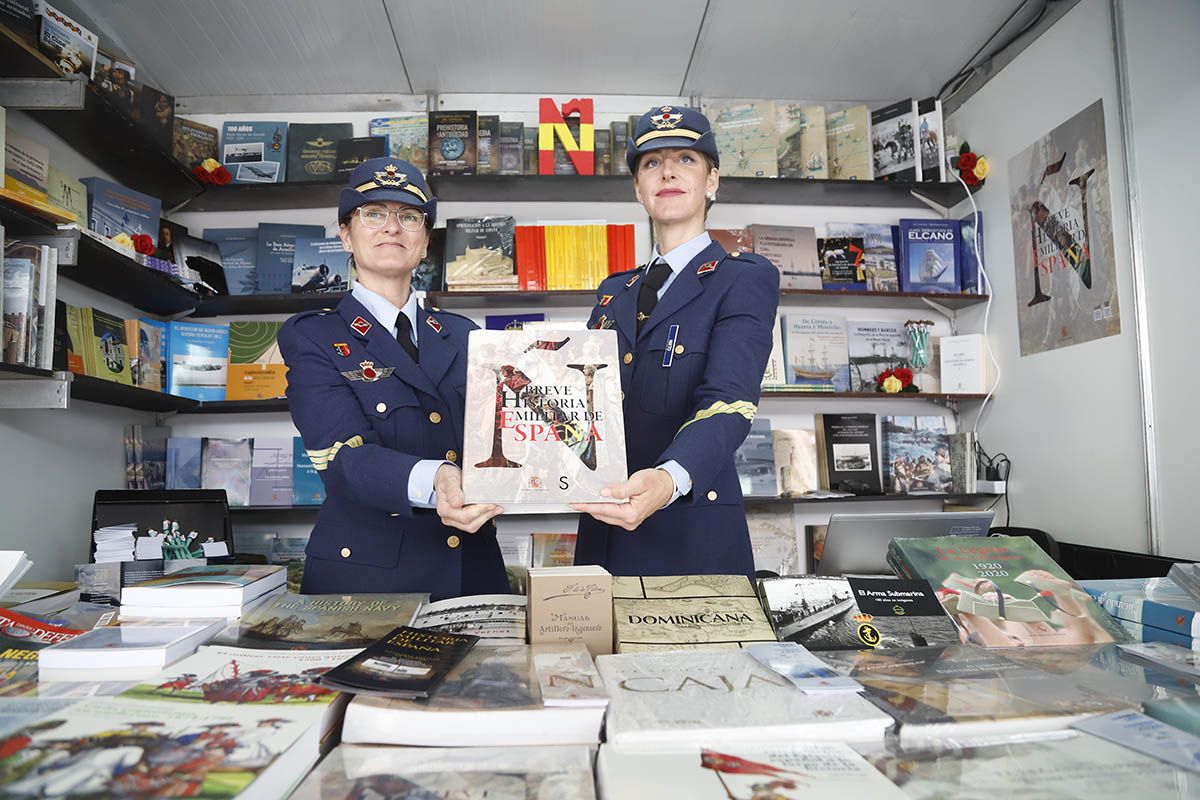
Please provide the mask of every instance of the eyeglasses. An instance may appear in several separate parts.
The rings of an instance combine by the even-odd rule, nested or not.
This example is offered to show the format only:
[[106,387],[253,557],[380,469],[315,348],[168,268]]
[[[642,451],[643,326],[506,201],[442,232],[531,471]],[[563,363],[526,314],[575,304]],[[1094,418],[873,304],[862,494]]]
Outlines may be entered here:
[[393,211],[385,207],[375,206],[361,206],[356,210],[364,227],[371,229],[380,229],[385,226],[390,215],[394,213],[401,228],[410,232],[420,230],[425,226],[426,216],[425,212],[410,208],[403,208]]

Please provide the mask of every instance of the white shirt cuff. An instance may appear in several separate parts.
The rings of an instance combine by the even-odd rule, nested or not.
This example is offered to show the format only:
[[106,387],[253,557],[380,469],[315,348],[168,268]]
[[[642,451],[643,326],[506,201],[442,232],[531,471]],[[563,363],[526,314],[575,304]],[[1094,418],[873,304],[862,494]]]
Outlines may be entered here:
[[436,508],[436,499],[434,487],[434,480],[437,470],[447,462],[437,459],[427,459],[419,461],[411,470],[408,485],[408,498],[410,506],[420,508]]
[[666,471],[673,479],[675,486],[675,491],[668,504],[674,502],[684,495],[691,491],[692,485],[692,480],[688,471],[684,468],[674,459],[657,466],[657,468]]

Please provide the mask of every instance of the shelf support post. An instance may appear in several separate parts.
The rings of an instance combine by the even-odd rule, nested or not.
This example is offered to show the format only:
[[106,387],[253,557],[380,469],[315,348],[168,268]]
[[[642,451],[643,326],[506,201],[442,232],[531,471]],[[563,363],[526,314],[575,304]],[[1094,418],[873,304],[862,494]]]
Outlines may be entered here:
[[64,410],[70,408],[69,375],[59,372],[48,378],[37,378],[0,380],[0,409],[18,410],[39,409],[59,409]]
[[0,79],[0,105],[11,109],[49,111],[73,111],[84,110],[86,83],[83,74],[59,78],[8,78]]

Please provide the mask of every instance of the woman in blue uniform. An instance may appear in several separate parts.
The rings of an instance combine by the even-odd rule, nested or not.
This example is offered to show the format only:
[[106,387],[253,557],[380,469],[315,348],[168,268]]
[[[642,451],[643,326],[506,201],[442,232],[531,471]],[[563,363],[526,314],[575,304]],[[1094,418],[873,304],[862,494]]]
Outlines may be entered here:
[[508,584],[491,519],[502,511],[494,505],[464,505],[458,463],[462,447],[468,333],[478,326],[465,317],[419,306],[410,286],[413,274],[426,252],[438,205],[420,171],[406,161],[380,157],[358,165],[339,197],[339,235],[356,268],[356,285],[335,309],[302,313],[286,321],[277,339],[289,371],[287,398],[310,459],[324,480],[327,495],[308,545],[302,591],[315,594],[427,592],[435,599],[471,594],[508,592]]
[[643,115],[628,140],[626,158],[633,177],[636,196],[651,218],[657,244],[648,265],[608,277],[599,287],[589,326],[617,330],[622,364],[628,481],[605,490],[614,498],[629,500],[623,504],[582,504],[575,563],[603,565],[615,575],[754,574],[754,567],[741,492],[733,456],[746,436],[757,409],[761,381],[770,352],[779,296],[779,270],[759,255],[727,252],[706,233],[705,218],[719,185],[719,153],[708,119],[695,108],[660,106]]

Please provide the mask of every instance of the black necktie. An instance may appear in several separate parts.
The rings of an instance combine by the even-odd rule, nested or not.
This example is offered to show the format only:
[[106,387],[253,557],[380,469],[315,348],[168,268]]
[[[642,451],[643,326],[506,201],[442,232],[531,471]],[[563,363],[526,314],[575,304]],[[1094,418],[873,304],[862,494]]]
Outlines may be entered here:
[[411,323],[407,315],[402,312],[398,315],[396,326],[397,328],[397,339],[399,343],[410,356],[415,363],[419,363],[419,358],[417,346],[413,340],[413,331]]
[[660,259],[651,266],[644,277],[639,291],[637,309],[637,330],[639,334],[658,301],[658,293],[671,274],[671,268],[664,260]]

